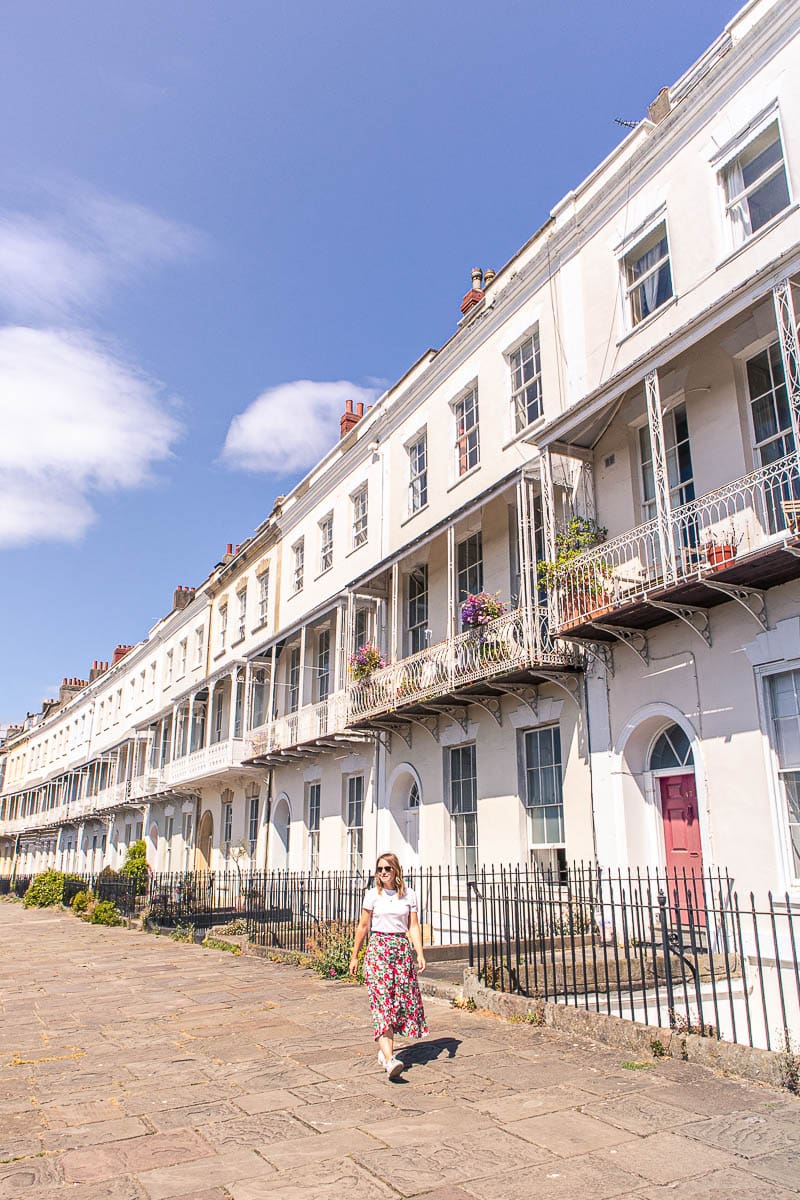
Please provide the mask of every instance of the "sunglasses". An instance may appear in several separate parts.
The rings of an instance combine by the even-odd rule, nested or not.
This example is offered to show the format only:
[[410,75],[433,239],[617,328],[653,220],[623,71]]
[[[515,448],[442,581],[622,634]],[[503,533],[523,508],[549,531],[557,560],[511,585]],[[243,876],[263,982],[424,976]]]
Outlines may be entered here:
[[392,873],[394,870],[394,868],[390,866],[379,866],[377,869],[377,873],[383,874]]

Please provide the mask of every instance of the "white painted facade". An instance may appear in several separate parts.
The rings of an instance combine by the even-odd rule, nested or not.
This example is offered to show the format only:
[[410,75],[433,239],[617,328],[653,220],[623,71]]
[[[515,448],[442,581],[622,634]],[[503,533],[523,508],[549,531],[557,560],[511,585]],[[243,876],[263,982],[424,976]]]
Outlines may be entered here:
[[[68,701],[6,736],[0,794],[0,871],[26,873],[52,861],[78,870],[118,864],[140,827],[154,870],[220,867],[369,868],[379,850],[395,849],[407,864],[441,865],[594,859],[609,867],[676,865],[676,830],[693,838],[695,865],[729,870],[741,889],[795,889],[800,871],[800,759],[794,763],[793,695],[800,692],[800,570],[790,502],[800,497],[797,443],[800,388],[796,328],[800,241],[800,12],[785,0],[760,0],[745,7],[714,44],[607,159],[552,210],[551,218],[489,283],[445,346],[422,357],[273,510],[260,528],[117,664]],[[547,595],[537,586],[536,558],[553,558],[566,519],[595,517],[608,539],[565,567]],[[483,639],[460,626],[465,592],[498,593],[508,608]],[[387,665],[359,684],[348,669],[349,656],[365,641],[377,644]],[[723,543],[728,530],[737,555],[712,565],[707,542]],[[664,732],[672,730],[682,762],[664,757]],[[527,392],[514,394],[520,361],[527,363]],[[765,363],[772,373],[765,391],[752,391]],[[676,824],[681,803],[690,829]]]

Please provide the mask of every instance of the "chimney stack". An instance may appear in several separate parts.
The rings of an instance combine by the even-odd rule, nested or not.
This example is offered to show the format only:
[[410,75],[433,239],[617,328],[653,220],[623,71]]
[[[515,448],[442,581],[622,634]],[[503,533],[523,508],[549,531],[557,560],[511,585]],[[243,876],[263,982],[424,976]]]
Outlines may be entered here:
[[669,114],[671,110],[671,101],[668,87],[662,87],[654,100],[648,107],[648,115],[650,120],[656,125],[660,124]]
[[191,603],[195,595],[195,589],[184,585],[180,585],[174,590],[173,601],[173,610],[183,610]]
[[345,410],[340,419],[340,440],[346,436],[357,424],[364,414],[364,404],[360,401],[354,406],[353,401],[349,399],[345,403]]
[[131,645],[118,644],[115,648],[112,656],[111,665],[113,667],[124,658],[127,653],[132,649]]
[[496,278],[496,273],[492,268],[487,268],[484,274],[484,290],[488,287],[490,283]]
[[66,704],[71,699],[87,686],[88,681],[75,677],[63,679],[59,689],[58,702],[59,706]]
[[104,661],[94,660],[89,673],[89,681],[90,683],[107,671],[109,667],[108,661]]
[[463,297],[460,308],[462,314],[465,315],[483,299],[483,271],[479,268],[473,268],[471,275],[471,288]]

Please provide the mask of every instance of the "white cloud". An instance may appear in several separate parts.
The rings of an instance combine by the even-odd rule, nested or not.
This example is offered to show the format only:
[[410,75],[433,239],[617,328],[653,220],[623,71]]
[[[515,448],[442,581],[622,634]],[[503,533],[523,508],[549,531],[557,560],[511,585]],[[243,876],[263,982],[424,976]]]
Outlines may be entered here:
[[221,457],[223,462],[234,468],[285,475],[309,469],[335,444],[339,436],[339,421],[347,399],[369,405],[381,394],[379,388],[360,386],[348,381],[323,381],[297,380],[265,390],[240,414],[234,417],[229,428]]
[[103,345],[85,335],[20,327],[7,327],[0,330],[0,548],[40,540],[76,540],[93,521],[92,495],[140,486],[150,481],[153,465],[169,457],[181,427],[165,407],[158,385],[121,361]]
[[110,298],[114,290],[146,270],[195,254],[203,243],[197,232],[160,216],[143,207],[100,194],[84,187],[74,187],[57,191],[53,211],[39,216],[0,209],[0,305],[13,319],[59,320],[86,312]]

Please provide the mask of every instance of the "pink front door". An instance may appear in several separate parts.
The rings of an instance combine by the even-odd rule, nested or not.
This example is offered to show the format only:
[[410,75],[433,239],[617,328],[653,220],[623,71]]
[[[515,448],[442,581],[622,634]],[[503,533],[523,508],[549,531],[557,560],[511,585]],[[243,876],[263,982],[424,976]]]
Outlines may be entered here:
[[[701,837],[698,816],[695,779],[693,774],[672,775],[659,778],[666,856],[667,871],[672,881],[670,888],[670,905],[675,905],[674,889],[677,884],[682,919],[686,920],[685,905],[687,909],[690,895],[694,923],[704,925],[702,874],[703,869]],[[688,887],[680,882],[686,877]],[[696,886],[692,881],[693,874],[697,880]]]

